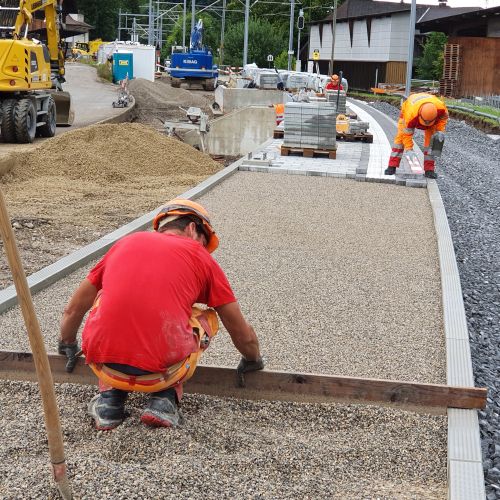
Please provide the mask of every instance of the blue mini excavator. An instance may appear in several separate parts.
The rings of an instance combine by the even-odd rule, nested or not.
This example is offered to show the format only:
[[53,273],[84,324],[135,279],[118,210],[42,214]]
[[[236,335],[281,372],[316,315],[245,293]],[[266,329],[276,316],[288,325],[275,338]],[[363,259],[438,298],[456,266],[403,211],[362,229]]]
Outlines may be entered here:
[[188,88],[191,88],[192,84],[201,85],[206,90],[214,90],[216,86],[218,75],[217,65],[213,65],[213,54],[202,44],[203,30],[203,24],[201,18],[192,30],[190,41],[190,48],[189,52],[173,53],[171,59],[170,75],[172,78],[172,87],[180,87],[182,82],[188,83]]

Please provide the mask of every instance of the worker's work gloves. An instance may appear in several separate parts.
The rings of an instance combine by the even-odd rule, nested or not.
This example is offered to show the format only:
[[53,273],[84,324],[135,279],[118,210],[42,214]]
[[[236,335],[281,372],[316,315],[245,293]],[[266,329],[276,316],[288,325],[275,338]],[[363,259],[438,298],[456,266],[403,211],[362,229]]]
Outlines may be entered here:
[[264,368],[264,362],[262,357],[255,361],[249,361],[242,357],[238,365],[237,370],[237,374],[238,384],[241,388],[245,386],[245,381],[244,374],[250,372],[261,370]]
[[440,142],[444,143],[445,137],[445,133],[441,131],[438,131],[433,134],[433,135],[438,142]]
[[81,352],[77,342],[73,343],[65,343],[59,340],[58,349],[58,353],[61,355],[65,355],[68,360],[65,367],[67,372],[70,373],[73,371],[76,365],[78,357]]

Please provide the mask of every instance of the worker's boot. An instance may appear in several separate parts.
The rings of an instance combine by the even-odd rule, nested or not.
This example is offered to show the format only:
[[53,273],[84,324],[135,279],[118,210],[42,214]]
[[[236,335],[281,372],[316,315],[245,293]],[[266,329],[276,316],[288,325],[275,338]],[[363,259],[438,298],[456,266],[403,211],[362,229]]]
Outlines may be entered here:
[[94,418],[95,426],[96,430],[112,430],[122,423],[125,418],[125,412],[124,407],[128,394],[126,391],[115,389],[110,389],[112,390],[105,391],[95,396],[88,404],[88,414]]
[[427,178],[433,179],[437,179],[438,176],[437,175],[435,171],[431,170],[428,170],[424,172],[424,176]]
[[396,169],[396,167],[388,166],[384,172],[385,175],[395,175]]
[[183,423],[183,419],[182,414],[178,408],[175,389],[172,388],[152,394],[141,417],[141,421],[149,426],[158,427],[175,427]]

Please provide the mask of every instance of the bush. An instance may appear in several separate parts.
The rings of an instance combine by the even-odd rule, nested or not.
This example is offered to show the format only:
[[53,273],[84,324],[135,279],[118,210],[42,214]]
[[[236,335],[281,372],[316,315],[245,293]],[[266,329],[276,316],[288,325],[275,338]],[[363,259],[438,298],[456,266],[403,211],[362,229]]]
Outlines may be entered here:
[[112,70],[109,64],[98,64],[97,67],[97,75],[101,78],[109,81],[112,82]]

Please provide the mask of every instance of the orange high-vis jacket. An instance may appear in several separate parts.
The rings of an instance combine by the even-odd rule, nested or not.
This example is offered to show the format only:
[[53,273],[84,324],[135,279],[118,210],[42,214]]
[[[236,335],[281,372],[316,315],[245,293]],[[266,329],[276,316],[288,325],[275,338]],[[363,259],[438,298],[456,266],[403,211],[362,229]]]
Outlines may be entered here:
[[[398,129],[398,134],[401,138],[405,149],[413,149],[413,135],[416,128],[421,129],[426,131],[426,135],[432,135],[435,131],[443,131],[444,133],[448,119],[448,112],[445,104],[440,99],[433,95],[425,93],[417,93],[409,96],[404,102],[401,109],[400,118]],[[419,109],[423,104],[428,102],[432,103],[436,106],[438,114],[435,123],[431,126],[427,126],[420,124],[418,114]]]

